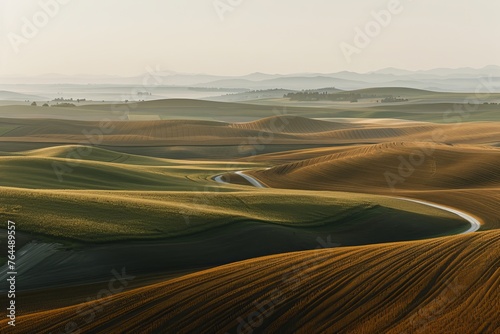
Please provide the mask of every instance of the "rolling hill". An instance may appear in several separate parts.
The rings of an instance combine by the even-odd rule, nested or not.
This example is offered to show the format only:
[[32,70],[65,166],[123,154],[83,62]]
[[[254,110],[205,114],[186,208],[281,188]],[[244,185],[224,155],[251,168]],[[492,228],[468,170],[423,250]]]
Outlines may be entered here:
[[[500,160],[498,122],[459,122],[451,124],[379,119],[348,120],[334,117],[329,121],[290,115],[276,115],[248,122],[222,122],[210,120],[98,121],[31,119],[0,119],[0,150],[0,189],[0,218],[22,222],[17,232],[27,255],[44,260],[19,275],[20,297],[27,304],[19,306],[18,324],[29,332],[43,333],[71,328],[93,333],[126,332],[172,332],[215,331],[227,333],[251,326],[256,332],[407,333],[453,331],[493,332],[498,329],[499,242]],[[122,292],[89,303],[88,298],[101,283],[109,279],[110,268],[123,268],[139,279]],[[481,221],[481,232],[457,236],[470,230],[471,224],[455,213],[403,199],[421,199],[467,213]],[[242,171],[270,187],[262,189],[251,187],[246,179],[233,172]],[[263,302],[279,300],[263,312],[262,321],[254,314]],[[86,313],[93,321],[87,322],[80,311],[91,309],[97,302],[106,306]],[[143,104],[159,111],[166,106],[163,100]],[[201,110],[206,104],[197,101],[192,113]],[[177,113],[187,102],[179,99],[175,108]],[[46,300],[48,295],[62,295],[58,301]],[[32,250],[48,248],[50,254]],[[64,171],[62,183],[56,171]],[[213,182],[220,177],[228,183]],[[424,112],[436,118],[432,110]]]
[[253,173],[256,177],[273,187],[292,186],[302,189],[318,189],[341,190],[352,189],[355,184],[380,191],[390,190],[394,188],[409,190],[456,189],[500,187],[500,150],[490,147],[481,147],[466,145],[451,146],[443,144],[410,142],[396,142],[361,146],[350,149],[344,149],[339,153],[324,155],[314,158],[276,166],[270,169],[258,171]]
[[451,124],[438,124],[414,122],[403,122],[386,125],[380,122],[367,122],[323,121],[296,116],[275,116],[251,122],[237,123],[192,120],[118,121],[95,122],[91,121],[20,119],[0,119],[0,145],[14,147],[19,143],[33,143],[37,145],[43,144],[50,146],[65,144],[78,144],[82,145],[136,147],[141,146],[179,146],[183,145],[196,146],[246,146],[263,147],[275,145],[348,145],[400,141],[403,136],[405,141],[431,142],[454,144],[495,144],[500,142],[499,122],[470,122]]
[[127,120],[136,117],[154,117],[158,119],[183,119],[212,120],[232,122],[239,122],[285,114],[313,118],[330,118],[334,117],[363,118],[389,118],[446,123],[457,123],[457,117],[461,116],[460,122],[485,121],[500,121],[498,100],[500,102],[499,94],[480,94],[430,93],[398,88],[381,88],[367,91],[383,92],[383,96],[392,95],[397,96],[403,93],[410,96],[410,101],[403,103],[377,103],[371,100],[367,103],[309,102],[292,101],[284,98],[261,98],[243,103],[209,101],[189,99],[167,99],[138,102],[97,102],[71,107],[32,107],[28,105],[0,105],[0,117],[9,118],[36,118],[99,121],[104,119],[119,120]]
[[[341,191],[398,196],[427,200],[465,210],[482,218],[485,223],[484,228],[500,228],[498,217],[498,202],[500,198],[499,170],[500,152],[497,148],[490,146],[464,145],[453,145],[407,142],[355,146],[350,148],[301,150],[282,154],[268,154],[260,158],[270,161],[278,158],[278,165],[266,170],[245,171],[270,187],[278,188]],[[286,163],[279,163],[279,159],[285,159]]]
[[[437,333],[453,332],[497,333],[500,325],[496,310],[500,307],[500,234],[496,232],[484,232],[470,235],[411,242],[282,254],[244,261],[184,276],[160,283],[112,295],[101,300],[48,311],[21,315],[18,321],[20,325],[32,332],[60,331],[69,328],[98,333],[122,331],[148,333],[165,332],[190,333],[196,331],[216,331],[222,333],[261,331],[308,333],[314,332],[335,333]],[[2,320],[1,327],[6,326],[7,320]]]

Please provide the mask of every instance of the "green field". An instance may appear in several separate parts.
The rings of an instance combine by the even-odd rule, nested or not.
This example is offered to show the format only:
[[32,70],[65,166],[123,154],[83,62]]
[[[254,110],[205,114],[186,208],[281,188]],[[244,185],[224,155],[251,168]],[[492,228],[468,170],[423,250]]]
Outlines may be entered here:
[[448,115],[461,110],[469,115],[461,121],[500,121],[500,94],[486,94],[433,92],[406,88],[370,88],[351,92],[375,96],[372,100],[390,96],[408,98],[409,102],[399,103],[378,103],[374,101],[351,103],[300,102],[282,98],[274,99],[262,99],[243,103],[219,102],[185,99],[174,99],[139,102],[105,104],[105,103],[83,105],[74,107],[34,107],[27,105],[0,105],[0,117],[16,117],[49,118],[91,120],[100,120],[106,118],[116,120],[141,119],[194,119],[236,121],[249,120],[285,114],[314,118],[331,118],[335,117],[346,118],[391,118],[443,123],[452,123],[456,121]]
[[[421,233],[441,234],[462,228],[466,224],[453,215],[417,204],[408,203],[384,197],[344,193],[293,191],[274,189],[258,189],[243,185],[215,183],[212,179],[214,175],[239,168],[260,167],[261,163],[238,163],[220,162],[214,163],[165,159],[127,155],[107,150],[86,147],[92,152],[84,160],[60,158],[86,148],[79,146],[65,146],[19,153],[11,156],[5,155],[0,158],[0,166],[4,176],[0,182],[1,215],[22,222],[21,231],[53,237],[85,242],[101,242],[134,239],[139,240],[170,238],[197,233],[218,227],[250,221],[304,228],[328,227],[332,231],[346,228],[351,224],[372,224],[389,226],[405,222],[417,221],[424,217],[429,218],[419,228]],[[54,162],[69,169],[59,181],[53,167]],[[432,227],[434,221],[443,222],[438,229]],[[377,217],[385,217],[383,222]]]

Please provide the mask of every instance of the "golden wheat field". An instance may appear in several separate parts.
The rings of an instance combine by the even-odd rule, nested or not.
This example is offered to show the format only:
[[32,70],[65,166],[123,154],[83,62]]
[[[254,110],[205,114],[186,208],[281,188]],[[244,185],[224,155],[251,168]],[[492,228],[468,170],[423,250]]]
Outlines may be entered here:
[[433,333],[460,332],[464,327],[470,332],[498,332],[500,322],[498,318],[500,273],[499,265],[500,237],[499,232],[491,231],[471,235],[413,242],[301,252],[271,256],[239,262],[108,297],[96,302],[26,315],[19,318],[19,323],[32,332],[64,331],[67,327],[89,332],[141,332],[146,333],[167,332],[190,333],[196,331],[206,332],[263,331],[309,333],[314,332],[337,333]]
[[350,123],[315,120],[297,116],[274,116],[260,120],[244,123],[231,123],[211,121],[184,120],[140,121],[129,122],[121,121],[83,121],[65,120],[1,119],[0,126],[3,130],[1,137],[2,142],[27,142],[67,144],[77,144],[83,142],[102,145],[130,146],[187,145],[216,145],[225,146],[228,141],[239,144],[246,142],[250,138],[259,138],[263,141],[272,140],[272,145],[296,143],[313,145],[336,144],[349,145],[363,143],[373,143],[397,141],[403,137],[406,141],[434,141],[450,143],[490,144],[500,142],[498,130],[499,122],[459,122],[451,124],[417,123],[404,123],[398,126],[386,126],[376,123]]
[[[18,325],[27,333],[254,333],[499,333],[500,241],[498,211],[500,199],[500,135],[498,122],[431,123],[427,121],[318,119],[286,115],[246,122],[226,122],[203,120],[114,121],[104,123],[93,121],[31,119],[1,119],[0,154],[0,217],[23,223],[18,231],[21,247],[26,247],[26,268],[22,273],[20,298],[27,302],[19,307]],[[8,319],[0,322],[2,330],[7,328]],[[64,296],[54,301],[50,296]]]
[[252,1],[234,0],[149,1],[125,0],[0,0],[0,311],[0,334],[500,334],[500,47],[498,42],[500,1],[484,0],[437,1],[383,0],[329,1],[323,0]]

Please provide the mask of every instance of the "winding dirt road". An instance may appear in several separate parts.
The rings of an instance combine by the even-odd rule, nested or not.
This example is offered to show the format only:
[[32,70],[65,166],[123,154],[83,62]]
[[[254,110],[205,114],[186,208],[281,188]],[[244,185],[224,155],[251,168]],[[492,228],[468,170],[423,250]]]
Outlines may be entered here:
[[[475,217],[465,212],[446,206],[429,202],[418,200],[406,198],[402,198],[398,197],[397,199],[416,203],[428,206],[435,208],[452,213],[466,220],[470,223],[471,227],[467,230],[459,234],[466,234],[475,232],[479,230],[481,226],[480,221]],[[244,178],[253,186],[259,188],[268,188],[265,185],[253,177],[246,174],[242,171],[238,171],[234,173]],[[213,180],[220,183],[228,183],[224,181],[223,182],[221,174],[213,178]]]

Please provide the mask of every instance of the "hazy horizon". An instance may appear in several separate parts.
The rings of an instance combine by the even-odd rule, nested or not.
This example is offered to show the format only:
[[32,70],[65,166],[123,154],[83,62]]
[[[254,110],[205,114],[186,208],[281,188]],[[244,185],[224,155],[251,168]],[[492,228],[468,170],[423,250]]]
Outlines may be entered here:
[[353,3],[321,0],[305,1],[238,1],[216,0],[180,2],[166,2],[151,0],[140,3],[129,0],[110,0],[103,3],[93,0],[82,2],[67,0],[31,0],[20,2],[5,0],[0,3],[1,15],[0,76],[27,76],[54,73],[66,75],[101,75],[128,76],[141,75],[147,66],[180,73],[238,76],[256,72],[285,74],[298,73],[330,73],[342,71],[365,73],[391,67],[413,71],[440,68],[483,67],[498,63],[500,48],[493,40],[494,32],[499,30],[500,23],[496,18],[500,4],[484,0],[442,1],[436,4],[430,1],[392,0],[360,1]]
[[[180,72],[169,69],[159,69],[159,72],[167,73],[173,75],[201,75],[236,77],[234,78],[255,74],[264,74],[280,76],[307,74],[328,74],[346,72],[361,74],[367,74],[374,73],[390,69],[412,72],[422,72],[445,69],[448,70],[462,70],[460,69],[481,70],[490,67],[496,67],[500,68],[500,65],[494,64],[491,64],[480,67],[441,67],[412,70],[404,68],[388,67],[367,71],[356,71],[342,70],[331,72],[297,72],[277,73],[256,71],[239,74],[224,74],[204,72]],[[27,74],[14,74],[4,75],[7,77],[20,77],[61,75],[62,76],[76,77],[80,76],[99,77],[99,76],[106,77],[106,76],[113,77],[131,77],[144,75],[146,71],[126,75],[103,73],[63,73],[53,72],[41,73],[33,75]]]

